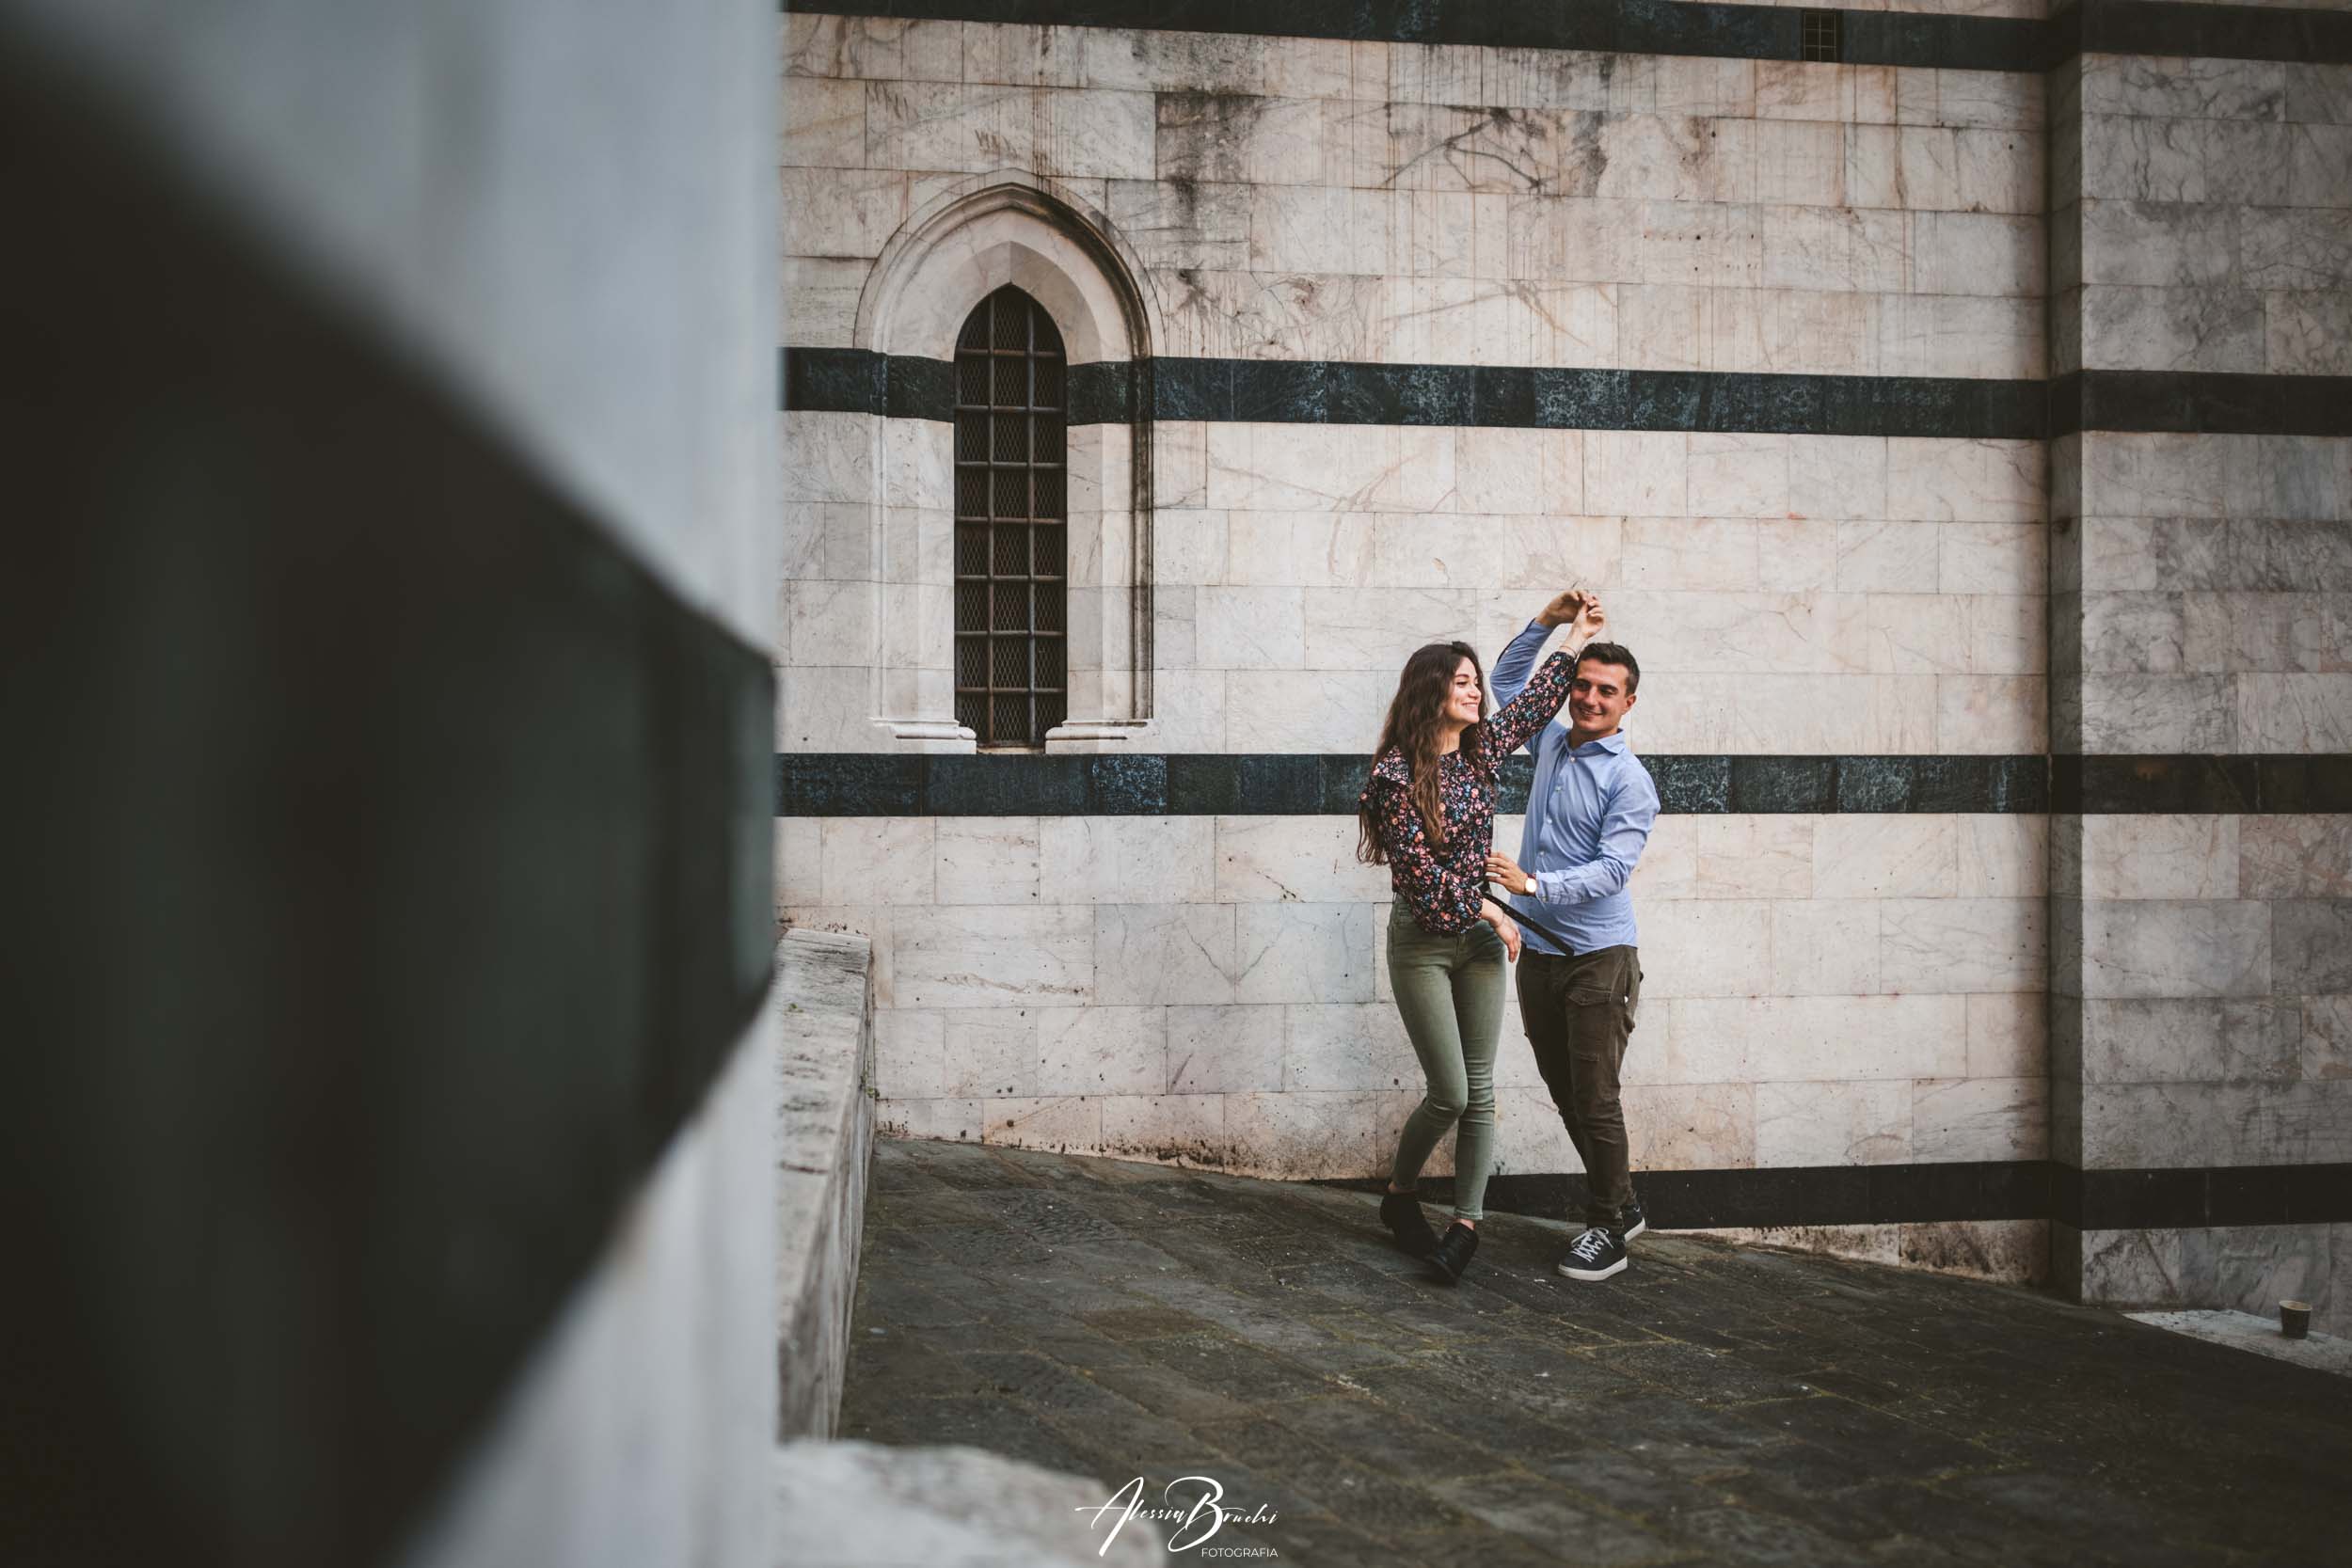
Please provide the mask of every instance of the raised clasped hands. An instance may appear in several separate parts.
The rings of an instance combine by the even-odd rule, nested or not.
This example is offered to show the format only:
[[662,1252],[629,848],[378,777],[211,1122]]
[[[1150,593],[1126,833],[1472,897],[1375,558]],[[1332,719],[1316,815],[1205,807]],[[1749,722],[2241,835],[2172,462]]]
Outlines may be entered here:
[[1548,603],[1538,618],[1549,626],[1569,625],[1572,641],[1581,644],[1597,639],[1605,625],[1605,614],[1597,595],[1588,591],[1572,589],[1560,594]]

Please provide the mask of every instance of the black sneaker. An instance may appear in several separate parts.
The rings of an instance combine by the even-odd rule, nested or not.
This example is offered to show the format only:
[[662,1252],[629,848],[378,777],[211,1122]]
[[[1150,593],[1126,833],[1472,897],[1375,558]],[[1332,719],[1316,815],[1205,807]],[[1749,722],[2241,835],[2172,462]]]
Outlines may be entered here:
[[1410,1256],[1427,1258],[1438,1244],[1438,1237],[1423,1214],[1415,1193],[1385,1193],[1380,1205],[1380,1218],[1391,1231],[1398,1245]]
[[1477,1232],[1474,1227],[1458,1222],[1451,1226],[1428,1257],[1436,1275],[1448,1283],[1457,1283],[1475,1252],[1477,1245]]
[[1557,1266],[1558,1274],[1574,1279],[1595,1281],[1605,1279],[1624,1271],[1628,1265],[1625,1243],[1610,1229],[1595,1227],[1586,1229],[1572,1244],[1567,1255]]
[[1637,1197],[1629,1197],[1619,1211],[1619,1223],[1613,1228],[1621,1242],[1629,1242],[1644,1233],[1647,1228],[1645,1216]]

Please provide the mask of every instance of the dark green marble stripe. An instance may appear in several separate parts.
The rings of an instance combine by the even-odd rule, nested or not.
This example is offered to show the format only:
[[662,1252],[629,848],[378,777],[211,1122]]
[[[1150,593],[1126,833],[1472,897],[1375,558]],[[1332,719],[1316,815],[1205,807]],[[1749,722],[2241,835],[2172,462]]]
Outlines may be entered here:
[[2050,435],[2059,436],[2086,431],[2352,436],[2352,377],[2186,372],[2089,371],[2064,374],[2049,384]]
[[[779,816],[1343,815],[1353,812],[1370,763],[1366,756],[1328,753],[1185,753],[1093,756],[1013,752],[961,756],[781,753],[776,756],[776,809]],[[1667,813],[2035,813],[2048,810],[2047,763],[2039,756],[1780,756],[1645,755]],[[1523,810],[1534,763],[1522,753],[1505,763],[1501,809]]]
[[[1546,6],[1503,4],[1493,0],[1289,0],[1278,8],[1237,0],[787,0],[779,8],[807,14],[1504,47],[1793,61],[1804,59],[1801,9],[1788,7],[1685,3],[1675,0],[1582,0]],[[1843,63],[2037,73],[2082,52],[2331,63],[2352,62],[2352,16],[2311,9],[2122,0],[2083,0],[2047,20],[1839,9]]]
[[[2082,1171],[2051,1160],[1763,1168],[1638,1171],[1635,1183],[1650,1226],[1659,1230],[2042,1220],[2056,1220],[2084,1230],[2324,1224],[2352,1222],[2352,1164]],[[1553,1218],[1580,1214],[1585,1194],[1581,1174],[1502,1173],[1490,1178],[1485,1199],[1489,1210]],[[1450,1178],[1423,1178],[1422,1201],[1441,1206],[1453,1199]],[[1345,1180],[1318,1183],[1363,1191],[1377,1190],[1379,1181]]]
[[[1668,814],[2338,814],[2352,812],[2352,754],[2213,756],[1867,755],[1771,755],[1643,754]],[[1148,753],[1126,756],[1009,752],[968,755],[778,753],[775,757],[775,812],[783,816],[1117,815],[1345,815],[1354,811],[1370,758],[1343,753]],[[1502,810],[1523,810],[1534,765],[1521,753],[1503,768]]]
[[[1161,357],[1144,363],[1104,362],[1072,367],[1069,423],[1130,421],[1140,408],[1160,420],[1755,433],[2035,440],[2090,431],[2352,436],[2352,377],[2107,371],[2077,372],[2042,381]],[[786,349],[781,356],[783,407],[944,420],[953,419],[952,367],[941,361],[838,349]]]
[[[1099,363],[1072,367],[1069,423],[1124,422],[1141,409],[1158,420],[1800,434],[2037,440],[2047,433],[2047,388],[2040,381],[1218,359],[1159,357],[1144,363]],[[946,362],[845,349],[783,350],[781,401],[785,408],[947,420],[954,417],[950,368]]]

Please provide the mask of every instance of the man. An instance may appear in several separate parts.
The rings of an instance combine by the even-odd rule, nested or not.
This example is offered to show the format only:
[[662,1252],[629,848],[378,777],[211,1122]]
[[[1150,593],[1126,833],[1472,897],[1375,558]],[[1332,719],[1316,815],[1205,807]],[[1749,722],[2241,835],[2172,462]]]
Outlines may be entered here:
[[[1630,1185],[1629,1143],[1618,1093],[1621,1062],[1636,1020],[1642,976],[1635,919],[1627,887],[1659,810],[1659,797],[1648,772],[1628,749],[1621,723],[1635,702],[1640,671],[1632,653],[1615,642],[1595,641],[1582,648],[1564,713],[1528,744],[1536,761],[1518,860],[1496,850],[1488,859],[1489,879],[1506,890],[1525,941],[1516,977],[1522,1019],[1541,1075],[1585,1167],[1588,1188],[1584,1229],[1559,1266],[1560,1274],[1578,1280],[1604,1280],[1627,1268],[1627,1243],[1646,1227]],[[1496,703],[1506,703],[1526,684],[1552,630],[1584,613],[1588,625],[1601,618],[1597,600],[1573,591],[1557,595],[1497,659],[1491,680]]]

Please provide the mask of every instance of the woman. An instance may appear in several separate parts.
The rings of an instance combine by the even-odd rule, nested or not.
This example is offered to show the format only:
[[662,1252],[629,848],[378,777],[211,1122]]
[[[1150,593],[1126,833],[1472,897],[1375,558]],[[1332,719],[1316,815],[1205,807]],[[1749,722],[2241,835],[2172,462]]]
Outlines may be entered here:
[[[1597,600],[1572,592],[1553,601],[1572,623],[1568,646],[1551,655],[1510,705],[1487,719],[1483,671],[1474,650],[1460,641],[1424,645],[1408,658],[1384,723],[1370,781],[1359,799],[1359,860],[1390,866],[1395,895],[1389,920],[1388,962],[1393,994],[1423,1072],[1427,1092],[1402,1130],[1380,1217],[1406,1251],[1428,1259],[1440,1279],[1457,1281],[1473,1254],[1491,1158],[1494,1117],[1493,1073],[1503,1000],[1506,958],[1517,959],[1521,941],[1514,920],[1485,891],[1501,762],[1551,720],[1565,700],[1576,670],[1573,650],[1597,634],[1602,619]],[[1414,1196],[1418,1175],[1438,1140],[1456,1124],[1454,1219],[1441,1241],[1432,1230]]]

